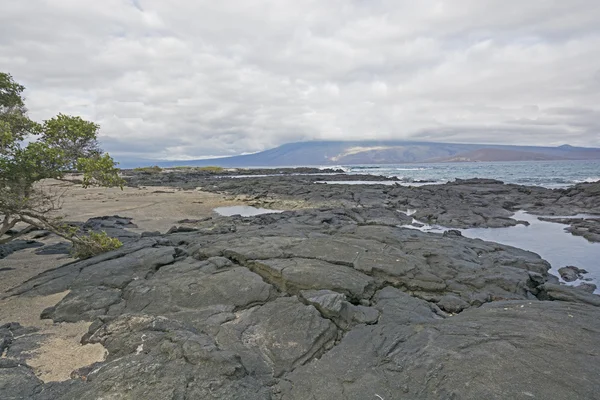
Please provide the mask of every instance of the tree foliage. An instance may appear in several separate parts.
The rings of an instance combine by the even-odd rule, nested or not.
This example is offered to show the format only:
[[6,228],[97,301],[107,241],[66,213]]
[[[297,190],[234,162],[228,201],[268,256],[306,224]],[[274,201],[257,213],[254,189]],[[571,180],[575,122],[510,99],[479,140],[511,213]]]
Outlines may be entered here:
[[0,154],[4,153],[9,150],[9,147],[16,142],[22,141],[28,134],[39,134],[41,126],[27,117],[27,111],[22,94],[25,88],[14,81],[11,75],[0,72]]
[[97,140],[99,126],[92,122],[86,121],[79,117],[60,114],[40,124],[29,119],[23,96],[24,86],[16,82],[10,74],[0,72],[0,217],[0,243],[12,240],[16,236],[2,237],[18,223],[23,222],[38,228],[47,229],[70,240],[76,245],[84,245],[97,236],[84,235],[66,226],[55,214],[60,208],[60,194],[43,189],[39,183],[47,178],[63,179],[67,173],[78,172],[83,174],[83,183],[85,187],[93,185],[110,186],[122,186],[123,181],[119,176],[116,164],[110,156],[102,153]]
[[49,120],[44,121],[41,132],[41,136],[40,140],[52,147],[62,151],[66,164],[64,166],[72,170],[76,170],[78,159],[83,158],[97,157],[101,154],[97,139],[97,134],[100,126],[92,122],[86,121],[79,117],[74,117],[61,114]]

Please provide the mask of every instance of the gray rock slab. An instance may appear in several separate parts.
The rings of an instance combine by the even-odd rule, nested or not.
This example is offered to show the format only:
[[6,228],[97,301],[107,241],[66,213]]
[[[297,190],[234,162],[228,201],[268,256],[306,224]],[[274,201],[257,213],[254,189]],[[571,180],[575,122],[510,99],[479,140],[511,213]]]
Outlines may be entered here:
[[250,268],[278,287],[280,291],[296,294],[301,290],[318,289],[327,289],[343,293],[351,299],[358,300],[369,297],[374,293],[375,285],[374,279],[350,267],[334,264],[319,260],[302,258],[290,258],[288,259],[275,259],[259,261],[255,260],[248,263]]
[[127,302],[125,310],[129,312],[142,312],[161,315],[183,311],[200,311],[218,305],[230,305],[234,309],[249,307],[253,305],[265,303],[274,296],[274,290],[272,286],[262,280],[260,276],[245,268],[237,267],[210,274],[204,273],[198,270],[184,271],[177,271],[174,264],[172,271],[155,275],[152,279],[145,281],[136,281],[124,290],[124,297]]
[[589,319],[590,315],[599,312],[589,306],[559,302],[531,302],[523,301],[495,302],[477,309],[471,309],[456,316],[438,320],[421,305],[422,311],[402,318],[408,304],[402,301],[402,296],[388,291],[387,295],[378,299],[382,314],[378,325],[359,327],[347,334],[340,344],[321,358],[288,374],[286,381],[281,383],[282,399],[361,399],[379,396],[385,399],[403,398],[418,399],[515,399],[524,398],[583,399],[594,398],[600,389],[600,382],[596,379],[598,356],[595,352],[576,350],[597,348],[600,338],[597,334],[597,318]]
[[99,327],[86,338],[86,343],[102,343],[109,351],[109,362],[99,365],[88,373],[85,381],[64,390],[59,399],[106,398],[122,398],[125,394],[128,398],[143,399],[172,399],[195,398],[271,400],[271,391],[248,373],[240,362],[240,357],[236,353],[223,349],[210,337],[178,322],[160,317],[144,315],[124,315]]
[[302,304],[296,297],[277,299],[262,306],[241,312],[236,319],[223,325],[217,336],[218,342],[241,352],[244,365],[255,370],[257,374],[279,376],[321,355],[332,346],[337,335],[337,329],[331,321],[324,319],[314,307]]

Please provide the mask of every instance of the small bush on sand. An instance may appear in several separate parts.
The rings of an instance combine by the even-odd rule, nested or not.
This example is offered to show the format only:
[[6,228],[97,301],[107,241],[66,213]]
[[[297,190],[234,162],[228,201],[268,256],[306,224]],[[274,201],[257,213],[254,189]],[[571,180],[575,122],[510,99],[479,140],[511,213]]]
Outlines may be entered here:
[[133,170],[136,172],[148,173],[155,174],[162,172],[162,168],[158,166],[150,166],[146,167],[142,167],[136,168]]
[[216,166],[205,166],[207,167],[201,167],[197,170],[204,171],[215,173],[220,173],[224,172],[224,168]]
[[103,231],[98,233],[93,231],[84,235],[78,236],[78,240],[74,242],[73,246],[72,255],[74,258],[85,259],[110,251],[120,248],[123,244],[119,239],[110,237]]

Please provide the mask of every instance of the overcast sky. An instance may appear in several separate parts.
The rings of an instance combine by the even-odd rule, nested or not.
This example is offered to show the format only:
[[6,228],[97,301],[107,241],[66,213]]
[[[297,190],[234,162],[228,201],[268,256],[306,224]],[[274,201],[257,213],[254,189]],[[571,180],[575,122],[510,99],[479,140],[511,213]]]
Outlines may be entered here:
[[102,124],[102,146],[118,158],[186,159],[260,151],[286,142],[317,139],[414,139],[434,141],[558,145],[565,143],[600,147],[600,6],[597,0],[235,0],[0,0],[0,71],[8,72],[27,87],[27,103],[32,117],[42,121],[60,112],[82,116]]

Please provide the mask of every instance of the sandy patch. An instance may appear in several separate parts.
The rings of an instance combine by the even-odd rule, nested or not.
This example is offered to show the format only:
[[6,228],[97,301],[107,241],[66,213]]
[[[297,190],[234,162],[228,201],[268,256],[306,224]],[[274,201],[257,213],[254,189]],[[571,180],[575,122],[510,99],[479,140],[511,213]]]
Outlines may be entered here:
[[71,184],[67,182],[47,181],[44,186],[49,190],[58,191],[64,191],[62,213],[70,220],[84,221],[92,217],[107,215],[117,215],[133,218],[133,222],[139,226],[138,231],[166,231],[180,220],[187,218],[192,219],[213,215],[212,211],[215,207],[244,204],[242,200],[235,201],[228,198],[223,195],[195,190],[183,190],[171,187],[142,187],[138,188],[126,187],[122,190],[118,188],[92,188],[84,189],[80,186]]
[[44,309],[55,305],[66,296],[69,292],[63,292],[46,296],[38,296],[34,297],[18,296],[6,298],[0,301],[0,320],[2,323],[17,322],[26,327],[34,327],[44,329],[53,325],[52,320],[44,320],[40,319],[40,314]]
[[99,362],[104,361],[109,352],[100,344],[89,344],[85,346],[78,344],[80,337],[87,332],[89,324],[76,323],[78,324],[67,324],[66,329],[59,329],[49,332],[54,336],[42,344],[40,349],[32,353],[32,358],[28,359],[26,363],[35,370],[37,376],[44,382],[63,381],[70,379],[71,372],[77,369]]
[[27,364],[33,368],[39,378],[45,382],[56,381],[63,381],[69,379],[72,371],[105,359],[107,352],[101,344],[80,345],[80,339],[88,330],[91,323],[87,322],[71,323],[54,323],[50,320],[42,320],[38,317],[44,309],[58,303],[69,292],[64,292],[47,296],[29,297],[12,297],[0,301],[0,319],[1,323],[17,322],[26,327],[36,327],[45,338],[40,344],[40,347],[29,353]]

